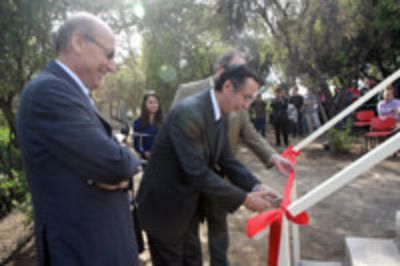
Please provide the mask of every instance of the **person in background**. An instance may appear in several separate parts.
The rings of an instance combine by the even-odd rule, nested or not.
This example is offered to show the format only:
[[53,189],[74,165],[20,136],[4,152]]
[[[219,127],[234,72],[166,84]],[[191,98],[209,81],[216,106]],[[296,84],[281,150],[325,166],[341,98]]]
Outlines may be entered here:
[[336,115],[342,111],[350,105],[352,101],[352,97],[349,92],[345,88],[337,86],[335,86],[334,91],[333,103],[334,111],[334,115]]
[[[379,93],[371,98],[360,107],[360,110],[373,110],[376,112],[379,99]],[[375,79],[370,79],[366,78],[365,80],[364,78],[364,85],[361,89],[360,92],[361,96],[363,96],[368,92],[375,87],[377,83]]]
[[[352,101],[352,96],[349,92],[349,91],[344,88],[339,86],[335,86],[334,89],[333,105],[334,115],[337,115],[350,105]],[[340,121],[335,127],[339,129],[345,129],[348,117],[350,116],[348,116]]]
[[151,154],[151,150],[154,140],[163,120],[163,112],[160,104],[160,100],[158,96],[154,93],[147,93],[143,98],[140,115],[133,123],[134,134],[133,139],[133,145],[135,150],[140,154],[143,159],[148,160]]
[[308,129],[308,133],[312,133],[315,130],[320,127],[321,123],[320,122],[318,111],[318,104],[316,96],[313,94],[310,88],[307,88],[305,97],[304,98],[304,114]]
[[266,102],[262,99],[262,95],[258,93],[256,100],[255,100],[250,108],[254,115],[254,125],[258,133],[259,132],[264,138],[266,135]]
[[284,90],[280,87],[274,88],[275,99],[272,100],[271,106],[272,110],[271,115],[271,120],[275,130],[276,146],[280,147],[281,143],[281,135],[283,135],[283,139],[286,147],[289,145],[288,135],[289,129],[288,106],[288,99],[284,95]]
[[304,116],[303,112],[304,110],[304,100],[303,96],[298,93],[298,88],[295,86],[290,89],[290,95],[289,102],[294,105],[297,111],[297,119],[296,128],[293,133],[294,137],[298,135],[303,138],[304,132]]
[[400,100],[394,98],[394,90],[392,85],[391,85],[387,87],[386,87],[384,91],[383,98],[384,96],[383,100],[380,101],[377,106],[377,112],[379,117],[381,118],[385,118],[389,116],[391,116],[397,119],[398,120],[400,120],[399,112],[400,104]]
[[360,89],[359,91],[357,81],[353,81],[352,86],[347,90],[348,92],[351,96],[351,102],[354,102],[360,98]]
[[291,136],[296,137],[296,132],[298,120],[298,113],[296,108],[294,104],[290,103],[288,105],[288,110],[289,128],[289,132],[293,135]]

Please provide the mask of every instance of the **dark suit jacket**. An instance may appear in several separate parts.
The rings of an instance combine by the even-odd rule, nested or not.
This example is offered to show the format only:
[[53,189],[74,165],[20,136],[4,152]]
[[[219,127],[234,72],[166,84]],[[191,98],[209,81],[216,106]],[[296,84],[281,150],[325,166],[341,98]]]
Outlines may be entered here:
[[[237,209],[243,202],[246,196],[246,191],[250,191],[259,182],[245,167],[234,158],[231,152],[226,135],[226,128],[219,129],[215,119],[209,90],[187,98],[180,102],[172,109],[160,130],[159,134],[153,147],[151,158],[147,167],[138,193],[139,217],[145,230],[152,235],[164,241],[174,241],[182,237],[197,209],[201,192],[217,201],[224,207],[230,211]],[[214,171],[216,165],[220,166],[223,173],[227,174],[233,184],[228,182]]]
[[[276,154],[276,152],[262,136],[256,131],[249,118],[247,110],[242,110],[238,112],[230,114],[228,120],[228,136],[230,145],[233,153],[236,154],[238,150],[240,142],[244,143],[247,147],[251,149],[264,164],[268,168],[272,166],[271,162],[272,155]],[[172,107],[184,98],[209,89],[213,83],[211,76],[209,78],[180,85],[176,91],[175,96],[171,105]]]
[[136,172],[138,161],[134,154],[126,148],[121,147],[112,136],[109,124],[100,116],[79,87],[56,62],[50,62],[42,72],[26,86],[22,94],[17,120],[17,131],[23,154],[25,170],[32,194],[34,208],[36,236],[40,265],[72,266],[76,265],[115,266],[137,265],[137,252],[127,194],[121,190],[112,192],[103,190],[88,184],[88,180],[112,184],[128,179]]

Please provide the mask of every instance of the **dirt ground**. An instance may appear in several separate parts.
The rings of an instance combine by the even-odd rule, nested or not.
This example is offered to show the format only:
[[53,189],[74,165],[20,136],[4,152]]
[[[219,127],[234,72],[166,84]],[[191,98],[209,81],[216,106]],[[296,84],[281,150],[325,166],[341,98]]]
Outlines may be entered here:
[[[385,238],[393,238],[395,234],[395,212],[400,209],[400,198],[398,192],[400,187],[399,168],[399,157],[391,157],[369,171],[347,186],[310,209],[311,225],[301,228],[301,259],[309,259],[335,261],[341,261],[344,255],[344,236],[355,236]],[[355,144],[352,155],[340,156],[333,156],[323,149],[321,144],[315,143],[306,148],[298,159],[297,173],[299,194],[302,195],[360,157],[360,145]],[[230,239],[229,255],[232,266],[252,266],[265,265],[266,258],[267,240],[266,236],[259,240],[252,240],[247,238],[244,230],[247,219],[253,216],[251,212],[242,208],[229,217]],[[21,220],[21,214],[14,213],[0,222],[0,262],[6,258],[22,239],[26,237],[32,229],[25,229]],[[239,154],[239,158],[265,183],[281,192],[283,191],[285,179],[274,170],[266,170],[253,154],[243,147]],[[20,249],[14,253],[8,263],[2,265],[13,266],[29,266],[34,265],[35,252],[33,238]],[[207,261],[207,249],[206,230],[203,225],[201,235],[205,261],[204,265],[209,265]],[[140,255],[144,265],[150,265],[148,253]],[[291,141],[294,145],[299,139],[295,139]]]
[[[400,198],[398,193],[400,182],[399,157],[391,158],[386,160],[339,191],[335,193],[309,210],[311,221],[309,226],[300,228],[301,244],[301,259],[336,261],[342,261],[344,256],[344,236],[353,236],[387,238],[395,238],[395,212],[400,209]],[[299,196],[303,195],[322,182],[360,157],[360,153],[346,156],[334,157],[323,149],[321,144],[315,144],[307,148],[298,159],[297,173]],[[250,240],[243,234],[246,221],[251,214],[245,210],[241,210],[230,217],[231,238],[230,255],[233,265],[265,265],[267,242],[266,238],[259,240]],[[264,182],[282,192],[286,180],[274,171],[267,171],[262,166],[247,150],[241,150],[241,158],[251,169],[255,171]]]

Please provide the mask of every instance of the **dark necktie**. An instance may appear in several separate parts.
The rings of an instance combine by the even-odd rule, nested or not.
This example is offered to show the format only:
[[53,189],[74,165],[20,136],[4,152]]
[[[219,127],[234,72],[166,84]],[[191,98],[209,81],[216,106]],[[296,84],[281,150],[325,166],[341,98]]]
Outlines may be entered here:
[[216,154],[219,154],[221,150],[223,140],[224,130],[224,122],[222,118],[220,118],[220,119],[216,121],[217,130],[216,135],[216,144],[215,151],[216,149]]

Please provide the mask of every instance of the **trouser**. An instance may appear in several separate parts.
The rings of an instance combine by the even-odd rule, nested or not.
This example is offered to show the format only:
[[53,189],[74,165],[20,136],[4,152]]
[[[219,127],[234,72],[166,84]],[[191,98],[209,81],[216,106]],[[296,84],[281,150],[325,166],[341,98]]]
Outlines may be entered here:
[[305,117],[306,119],[309,132],[310,133],[311,133],[315,130],[320,127],[320,121],[317,112],[312,112],[310,113],[305,113]]
[[229,262],[227,256],[228,247],[229,243],[229,236],[227,222],[227,211],[222,207],[214,200],[208,199],[206,216],[208,231],[208,240],[210,259],[210,266],[228,266]]
[[254,120],[254,124],[257,131],[264,137],[266,136],[266,119],[264,118],[257,118]]
[[157,240],[157,236],[147,234],[148,237],[152,263],[153,266],[202,266],[202,258],[201,247],[200,243],[198,227],[199,223],[198,214],[193,218],[184,235],[179,239],[175,241],[166,241],[158,239]]
[[296,129],[296,133],[301,136],[303,136],[305,131],[306,131],[305,128],[305,121],[303,112],[299,111],[298,112],[298,120],[296,124],[297,128]]
[[288,146],[289,145],[288,136],[289,120],[287,119],[278,119],[278,120],[274,122],[275,134],[276,141],[276,145],[279,146],[281,145],[281,134],[283,135],[283,139],[286,146]]

